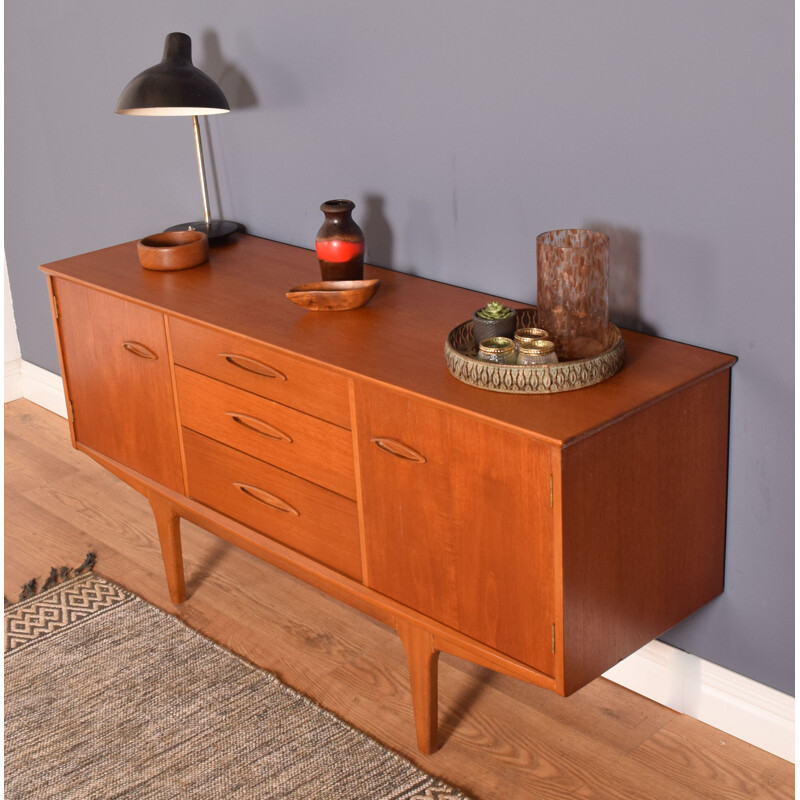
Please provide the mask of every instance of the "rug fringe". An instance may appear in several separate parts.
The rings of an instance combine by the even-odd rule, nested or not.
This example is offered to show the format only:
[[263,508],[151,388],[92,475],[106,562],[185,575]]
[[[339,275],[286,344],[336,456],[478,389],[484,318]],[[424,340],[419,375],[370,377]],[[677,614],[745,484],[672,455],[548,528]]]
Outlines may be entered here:
[[[17,602],[29,599],[39,593],[48,590],[60,582],[64,582],[72,576],[76,576],[86,572],[91,571],[96,563],[97,557],[95,552],[91,551],[87,554],[82,564],[73,569],[65,566],[59,568],[51,567],[49,575],[47,579],[40,589],[37,589],[37,579],[35,578],[23,585]],[[8,606],[13,604],[4,594],[4,606]]]

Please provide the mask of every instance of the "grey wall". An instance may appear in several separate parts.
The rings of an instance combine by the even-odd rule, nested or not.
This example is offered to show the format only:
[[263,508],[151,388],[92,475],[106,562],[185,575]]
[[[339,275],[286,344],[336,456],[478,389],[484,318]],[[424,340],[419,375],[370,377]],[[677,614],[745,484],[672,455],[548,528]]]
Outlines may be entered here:
[[551,228],[577,226],[611,229],[614,319],[671,338],[739,355],[733,385],[726,593],[663,638],[674,645],[786,692],[793,692],[793,224],[793,5],[790,0],[507,0],[501,3],[473,0],[273,0],[141,0],[126,4],[104,0],[6,2],[5,244],[23,358],[55,372],[58,366],[39,263],[129,240],[202,215],[188,120],[128,118],[111,113],[121,89],[134,74],[160,60],[164,34],[178,29],[193,36],[196,63],[217,78],[236,107],[233,113],[209,119],[207,131],[218,187],[211,202],[257,235],[312,247],[323,199],[352,197],[374,263],[524,301],[536,301],[535,235]]

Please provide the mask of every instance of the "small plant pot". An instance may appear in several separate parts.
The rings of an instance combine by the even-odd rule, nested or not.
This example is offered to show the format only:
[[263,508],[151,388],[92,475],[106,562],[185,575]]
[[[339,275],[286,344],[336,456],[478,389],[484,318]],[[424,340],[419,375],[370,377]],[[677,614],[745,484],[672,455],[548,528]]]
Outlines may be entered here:
[[502,319],[485,319],[477,316],[477,310],[472,316],[473,334],[476,346],[485,339],[497,337],[505,337],[513,339],[516,328],[516,322],[517,316],[516,311],[511,315]]

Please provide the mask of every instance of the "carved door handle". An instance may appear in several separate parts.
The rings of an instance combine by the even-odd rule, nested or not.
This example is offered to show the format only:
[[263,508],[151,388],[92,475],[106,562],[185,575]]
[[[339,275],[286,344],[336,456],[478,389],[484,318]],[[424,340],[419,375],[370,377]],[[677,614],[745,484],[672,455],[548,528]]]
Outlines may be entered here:
[[286,381],[287,377],[283,373],[264,363],[254,359],[241,355],[226,353],[217,354],[232,365],[249,372],[265,377]]
[[392,455],[402,459],[418,463],[426,463],[427,458],[414,449],[395,439],[380,437],[376,437],[369,440],[384,451]]
[[230,417],[234,422],[248,430],[271,439],[288,443],[292,443],[292,438],[287,434],[262,420],[242,413],[229,411],[225,414]]
[[157,360],[158,356],[157,354],[141,343],[133,341],[125,341],[122,346],[129,352],[142,358],[153,360]]
[[275,495],[268,492],[256,486],[238,482],[234,482],[233,485],[247,496],[275,510],[295,516],[300,516],[300,512],[288,503]]

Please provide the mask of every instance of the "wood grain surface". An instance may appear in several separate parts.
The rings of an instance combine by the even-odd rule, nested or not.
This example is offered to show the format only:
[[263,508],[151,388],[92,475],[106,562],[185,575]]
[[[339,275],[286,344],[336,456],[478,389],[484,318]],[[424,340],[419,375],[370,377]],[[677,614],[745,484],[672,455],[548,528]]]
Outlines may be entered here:
[[66,421],[23,400],[5,406],[5,593],[15,599],[22,585],[35,576],[44,581],[51,566],[78,565],[89,548],[98,552],[97,572],[123,585],[228,648],[259,665],[430,772],[458,786],[477,800],[552,800],[580,798],[607,800],[692,800],[794,797],[794,766],[690,718],[678,714],[601,678],[567,699],[445,654],[440,657],[440,751],[427,757],[417,750],[406,661],[402,643],[393,630],[189,523],[183,522],[183,545],[189,600],[178,608],[169,599],[152,511],[147,500],[81,453],[72,450]]
[[172,317],[168,322],[175,363],[227,383],[327,420],[345,428],[350,428],[349,398],[346,378],[319,365],[291,356],[262,342],[257,342]]
[[412,399],[378,387],[359,383],[355,388],[359,457],[361,467],[367,565],[370,587],[552,676],[555,658],[552,647],[552,627],[555,622],[554,598],[553,513],[550,503],[550,448],[534,439],[512,433],[425,401]]
[[361,578],[361,557],[356,503],[344,497],[191,431],[184,431],[183,437],[187,460],[187,472],[190,497],[296,550],[357,580]]
[[[251,340],[270,342],[272,355],[284,350],[459,407],[495,419],[498,423],[522,426],[540,438],[555,443],[567,443],[703,376],[730,367],[734,357],[624,330],[627,360],[622,370],[610,380],[583,390],[555,395],[525,396],[498,395],[462,384],[444,368],[443,347],[448,333],[493,298],[481,293],[367,265],[364,277],[381,279],[381,289],[366,306],[343,314],[311,314],[287,300],[284,292],[300,283],[316,280],[320,267],[313,251],[237,233],[221,244],[212,244],[208,264],[184,272],[158,273],[140,269],[134,241],[44,265],[45,272],[65,275],[186,318],[199,320],[212,329],[231,330]],[[520,288],[520,298],[533,293],[533,285]],[[325,391],[327,383],[319,383],[316,392]],[[525,304],[508,301],[515,308]],[[420,353],[436,355],[420,359]]]
[[[154,504],[172,599],[183,598],[177,513],[289,571],[391,625],[403,620],[415,699],[429,730],[417,729],[424,752],[430,753],[435,739],[435,672],[439,650],[509,673],[569,695],[722,591],[729,356],[635,335],[624,373],[587,390],[557,396],[557,405],[483,392],[458,395],[430,346],[441,319],[426,313],[434,297],[447,310],[475,293],[394,273],[389,304],[380,317],[352,314],[333,326],[292,325],[285,305],[276,304],[286,268],[300,270],[307,251],[242,235],[215,252],[213,269],[152,281],[145,273],[130,273],[125,245],[44,266],[55,288],[55,314],[68,386],[73,387],[73,442]],[[265,270],[251,286],[254,264]],[[328,566],[357,582],[338,579]],[[180,423],[181,445],[173,443]]]
[[72,282],[55,279],[53,283],[59,311],[58,326],[62,343],[62,358],[69,380],[69,398],[76,412],[73,421],[76,440],[157,480],[172,489],[180,490],[183,482],[175,405],[171,383],[171,368],[163,314],[106,294],[88,290]]
[[356,496],[352,436],[350,431],[305,413],[180,367],[176,367],[177,394],[182,425],[205,436],[221,441],[248,454],[305,478],[353,500]]
[[714,375],[592,436],[562,450],[562,498],[565,692],[580,686],[658,636],[723,591],[725,539],[729,389],[730,372]]

